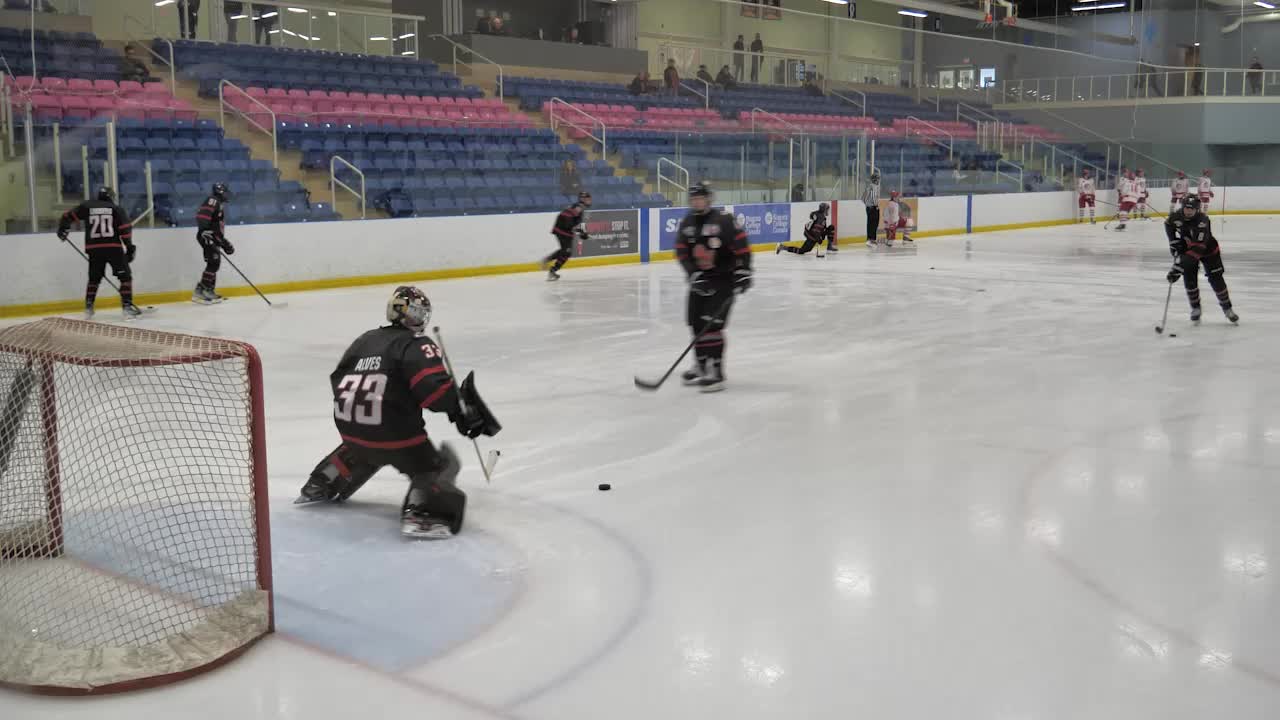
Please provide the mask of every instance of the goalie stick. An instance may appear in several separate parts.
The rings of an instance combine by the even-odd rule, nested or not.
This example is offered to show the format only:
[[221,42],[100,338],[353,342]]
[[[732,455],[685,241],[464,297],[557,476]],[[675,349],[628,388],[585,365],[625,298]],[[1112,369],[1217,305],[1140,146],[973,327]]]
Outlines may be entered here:
[[649,391],[656,391],[663,385],[688,354],[705,335],[720,328],[720,321],[731,305],[734,297],[731,293],[712,317],[712,321],[701,333],[697,334],[662,377],[655,381],[644,380],[637,376],[633,378],[635,386],[639,389]]
[[[490,450],[487,459],[483,456],[477,440],[475,438],[471,438],[475,451],[487,484],[491,483],[492,474],[501,455],[500,450]],[[437,344],[440,348],[441,356],[447,370],[451,376],[455,377],[452,365],[447,353],[439,326],[434,326],[433,331]],[[459,400],[465,414],[465,402],[460,393]]]

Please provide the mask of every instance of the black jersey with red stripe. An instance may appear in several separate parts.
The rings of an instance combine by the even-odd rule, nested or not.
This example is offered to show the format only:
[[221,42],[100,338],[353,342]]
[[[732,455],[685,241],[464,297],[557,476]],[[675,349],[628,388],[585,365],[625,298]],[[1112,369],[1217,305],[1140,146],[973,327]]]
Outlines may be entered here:
[[212,230],[217,238],[222,239],[225,233],[224,206],[224,201],[215,196],[210,195],[198,210],[196,216],[198,231]]
[[334,421],[344,442],[371,449],[400,449],[428,442],[422,410],[446,413],[452,418],[460,413],[459,396],[453,379],[446,368],[439,348],[430,338],[419,336],[397,324],[368,331],[351,344],[330,377],[334,398]]
[[1198,259],[1220,253],[1220,246],[1213,234],[1209,217],[1201,212],[1189,218],[1185,217],[1182,208],[1178,208],[1166,219],[1165,228],[1171,251],[1173,255],[1185,255]]
[[751,254],[747,233],[738,225],[733,216],[717,208],[713,208],[702,214],[691,212],[685,216],[677,230],[675,249],[677,259],[689,274],[699,270],[713,280],[720,279],[731,281],[734,269],[751,267]]
[[59,233],[67,231],[75,221],[82,223],[85,235],[85,250],[126,250],[132,243],[131,219],[122,208],[112,202],[105,200],[90,200],[82,203],[64,213],[59,222]]
[[835,229],[833,225],[828,225],[826,216],[817,212],[810,214],[811,219],[804,229],[805,239],[816,243],[826,239],[834,238]]
[[585,209],[581,203],[574,203],[560,212],[552,228],[552,234],[563,239],[571,239],[582,222]]

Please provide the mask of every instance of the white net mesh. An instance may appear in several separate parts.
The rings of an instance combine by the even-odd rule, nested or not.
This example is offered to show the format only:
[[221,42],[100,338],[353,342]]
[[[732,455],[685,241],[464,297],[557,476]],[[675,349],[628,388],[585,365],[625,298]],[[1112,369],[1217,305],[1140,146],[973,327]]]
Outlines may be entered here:
[[0,683],[47,689],[88,689],[150,682],[191,672],[229,655],[270,630],[269,565],[262,467],[259,373],[253,349],[241,343],[61,319],[51,319],[0,330]]

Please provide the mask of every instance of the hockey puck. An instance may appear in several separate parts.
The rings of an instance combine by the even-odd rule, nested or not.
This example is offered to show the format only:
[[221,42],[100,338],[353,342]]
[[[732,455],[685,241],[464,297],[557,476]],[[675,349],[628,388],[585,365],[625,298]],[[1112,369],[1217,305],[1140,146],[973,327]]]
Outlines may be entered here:
[[603,491],[607,491],[611,490],[611,485],[608,483],[602,483],[598,485],[598,490]]
[[1169,336],[1170,338],[1174,338],[1178,336],[1177,335],[1176,333],[1170,333]]

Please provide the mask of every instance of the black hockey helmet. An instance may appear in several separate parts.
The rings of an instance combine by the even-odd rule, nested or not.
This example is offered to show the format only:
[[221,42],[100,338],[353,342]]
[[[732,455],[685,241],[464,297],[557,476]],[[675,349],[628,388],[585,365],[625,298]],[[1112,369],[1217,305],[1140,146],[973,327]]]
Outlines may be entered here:
[[411,330],[417,334],[422,334],[430,319],[432,308],[429,299],[420,289],[412,286],[401,286],[396,288],[386,306],[386,319],[393,324],[399,325]]
[[[1201,211],[1202,207],[1200,198],[1194,195],[1190,195],[1183,200],[1182,208],[1184,215],[1193,216]],[[1187,211],[1191,211],[1189,215]]]
[[871,172],[870,179],[873,182],[879,182],[881,178],[880,172],[878,168],[873,168]]
[[578,202],[589,207],[592,203],[592,196],[590,192],[584,190],[579,192],[578,197]]
[[696,182],[690,185],[688,189],[688,196],[692,207],[694,198],[704,198],[706,201],[706,206],[698,212],[707,212],[711,207],[713,192],[710,185],[705,180]]
[[97,199],[101,201],[114,202],[115,200],[115,194],[112,188],[107,186],[103,186],[98,189],[97,195]]
[[219,182],[213,184],[211,192],[215,198],[225,201],[229,199],[229,189],[226,183]]
[[824,202],[819,205],[818,209],[818,213],[825,215],[829,212],[829,204]]

